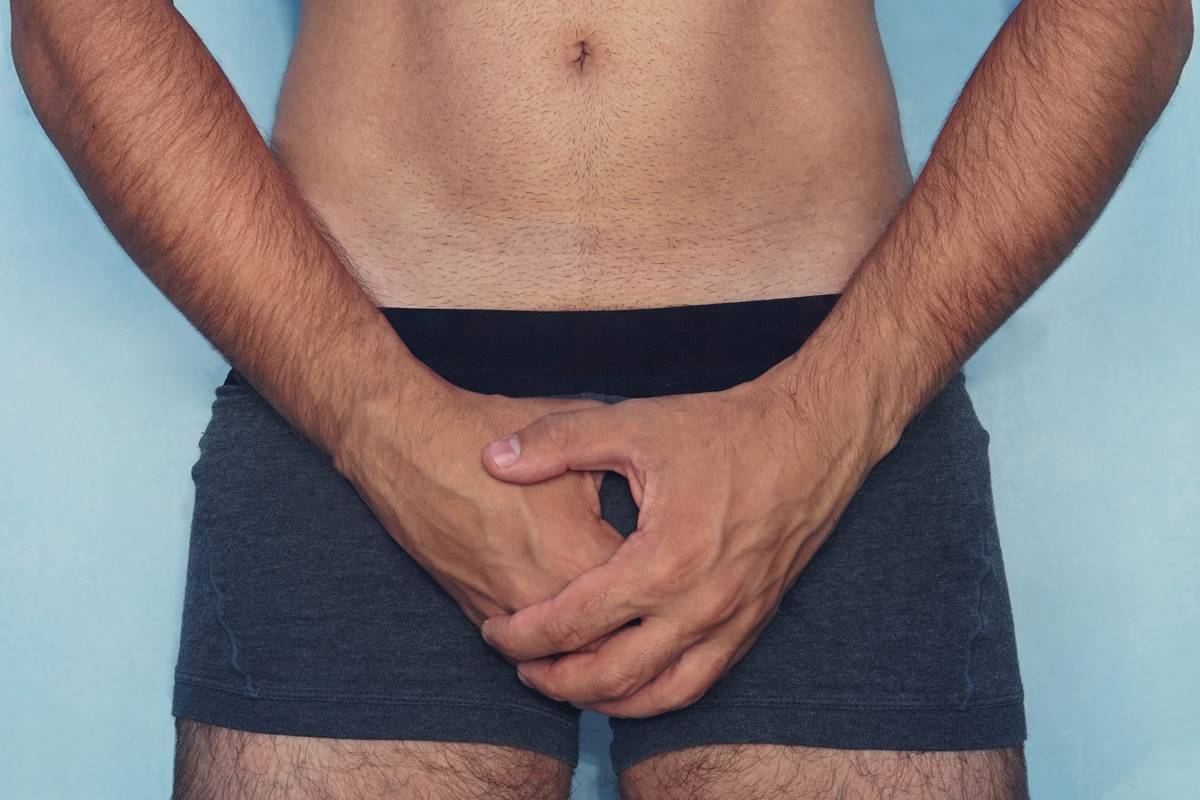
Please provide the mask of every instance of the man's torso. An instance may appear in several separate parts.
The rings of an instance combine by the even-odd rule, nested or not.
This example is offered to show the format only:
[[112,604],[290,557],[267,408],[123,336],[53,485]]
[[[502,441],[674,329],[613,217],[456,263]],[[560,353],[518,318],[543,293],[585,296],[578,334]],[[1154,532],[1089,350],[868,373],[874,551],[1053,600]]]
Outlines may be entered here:
[[864,0],[691,0],[684,2],[409,2],[308,0],[279,105],[273,141],[307,197],[345,250],[362,285],[380,306],[555,309],[629,308],[785,297],[838,292],[884,227],[911,182],[900,136],[896,104],[870,1]]

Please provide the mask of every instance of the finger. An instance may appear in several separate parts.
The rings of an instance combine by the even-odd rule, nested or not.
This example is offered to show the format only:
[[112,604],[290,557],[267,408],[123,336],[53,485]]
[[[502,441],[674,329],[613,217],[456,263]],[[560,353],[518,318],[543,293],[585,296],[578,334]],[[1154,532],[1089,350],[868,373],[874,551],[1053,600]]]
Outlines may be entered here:
[[605,559],[611,559],[626,541],[625,537],[607,520],[599,517],[599,526],[594,539],[604,551]]
[[573,651],[649,611],[637,590],[642,573],[629,558],[621,558],[622,548],[608,561],[580,575],[553,597],[506,615],[495,616],[484,621],[481,632],[485,641],[505,654],[522,661]]
[[[597,650],[620,631],[620,630],[606,634],[576,650],[577,653],[589,653]],[[497,650],[497,653],[511,666],[515,668],[524,663],[535,663],[533,662],[522,662],[509,656],[501,651]]]
[[772,618],[773,613],[759,621],[742,640],[733,654],[722,669],[716,680],[723,678],[746,654],[750,650]]
[[621,699],[590,704],[589,709],[616,717],[648,717],[686,707],[698,701],[726,671],[738,648],[725,637],[708,638],[689,648],[672,664],[668,666],[655,678],[630,695]]
[[700,636],[685,638],[680,635],[674,624],[660,618],[647,618],[641,625],[620,630],[594,652],[578,651],[561,656],[520,663],[517,668],[518,674],[526,684],[555,699],[567,701],[578,705],[618,699],[634,693],[679,659],[680,655]]
[[547,536],[557,535],[565,541],[550,553],[554,560],[545,563],[550,575],[557,578],[541,596],[527,596],[508,611],[510,613],[552,598],[572,581],[599,565],[607,562],[615,556],[626,540],[614,526],[597,513],[593,516],[589,512],[570,515],[564,523],[555,526],[554,532],[546,531]]
[[[575,651],[580,653],[593,652],[597,650],[606,642],[619,633],[621,629],[604,635],[593,641],[579,648]],[[515,662],[513,665],[514,667],[523,662]]]
[[533,483],[548,479],[569,470],[610,470],[623,472],[629,461],[631,434],[627,413],[614,406],[573,411],[551,412],[537,419],[519,431],[491,442],[483,449],[482,465],[494,478],[516,483]]

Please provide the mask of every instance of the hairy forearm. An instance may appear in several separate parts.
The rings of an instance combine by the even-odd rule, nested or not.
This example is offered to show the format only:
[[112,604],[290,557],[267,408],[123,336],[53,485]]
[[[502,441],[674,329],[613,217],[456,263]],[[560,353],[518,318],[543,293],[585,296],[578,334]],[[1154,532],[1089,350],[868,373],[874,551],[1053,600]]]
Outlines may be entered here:
[[334,458],[355,413],[381,397],[434,384],[439,380],[412,356],[348,269],[348,265],[261,136],[229,82],[197,36],[170,3],[152,0],[100,4],[65,0],[13,0],[13,56],[26,93],[40,122],[116,239],[167,298],[296,427]]
[[883,235],[849,281],[831,315],[782,370],[795,396],[815,382],[859,411],[873,457],[881,458],[895,443],[905,427],[973,353],[1067,257],[1099,215],[1170,96],[1191,45],[1191,6],[1171,0],[1025,0],[1012,14],[975,69],[947,121],[920,176]]

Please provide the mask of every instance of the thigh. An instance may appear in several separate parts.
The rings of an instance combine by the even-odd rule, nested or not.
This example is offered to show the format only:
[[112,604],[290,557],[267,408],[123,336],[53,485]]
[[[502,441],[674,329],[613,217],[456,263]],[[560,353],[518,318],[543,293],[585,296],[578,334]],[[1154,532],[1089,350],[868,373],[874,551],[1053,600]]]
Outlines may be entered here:
[[836,750],[915,751],[991,750],[1020,745],[1025,737],[1023,701],[1011,615],[992,502],[988,458],[989,436],[977,420],[960,371],[907,428],[894,449],[872,469],[826,542],[788,592],[751,650],[694,705],[646,719],[612,719],[614,766],[621,771],[655,755],[706,745],[778,745]]
[[[522,685],[511,666],[484,642],[450,596],[388,535],[348,481],[335,470],[329,458],[285,422],[252,388],[220,386],[192,474],[196,489],[173,709],[175,716],[238,731],[282,737],[268,740],[287,751],[290,737],[312,737],[296,743],[304,753],[322,752],[316,740],[427,741],[518,748],[557,758],[570,768],[577,760],[578,711]],[[328,751],[370,755],[395,750],[395,744],[328,745]],[[241,736],[232,741],[258,744],[263,740]]]
[[468,743],[337,739],[249,733],[182,719],[178,720],[173,799],[184,800],[358,800],[362,798],[443,798],[486,797],[501,800],[562,800],[569,792],[572,768],[556,758],[522,749]]
[[696,747],[652,757],[621,772],[621,796],[627,800],[665,800],[673,798],[728,800],[786,798],[797,800],[831,800],[835,798],[869,800],[1029,800],[1022,747],[954,752],[861,751],[778,745],[717,745]]

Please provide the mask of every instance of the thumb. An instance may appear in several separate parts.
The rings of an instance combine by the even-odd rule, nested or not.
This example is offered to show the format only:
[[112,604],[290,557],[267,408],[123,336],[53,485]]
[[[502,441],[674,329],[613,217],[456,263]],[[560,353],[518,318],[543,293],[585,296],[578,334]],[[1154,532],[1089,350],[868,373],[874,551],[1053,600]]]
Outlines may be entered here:
[[624,414],[613,405],[571,411],[551,412],[537,419],[516,433],[497,439],[484,448],[482,459],[485,470],[494,477],[508,482],[527,484],[549,479],[569,470],[586,471],[614,470],[620,473],[629,461],[629,437]]

